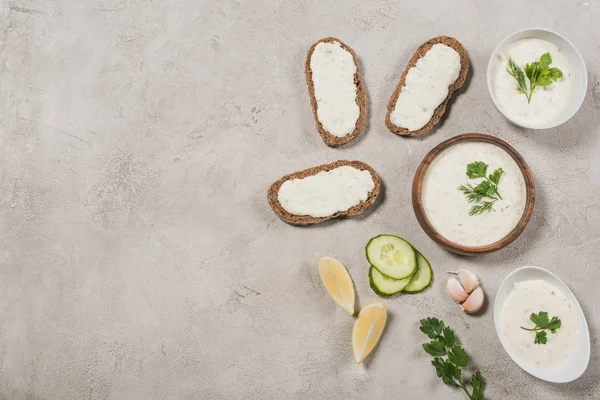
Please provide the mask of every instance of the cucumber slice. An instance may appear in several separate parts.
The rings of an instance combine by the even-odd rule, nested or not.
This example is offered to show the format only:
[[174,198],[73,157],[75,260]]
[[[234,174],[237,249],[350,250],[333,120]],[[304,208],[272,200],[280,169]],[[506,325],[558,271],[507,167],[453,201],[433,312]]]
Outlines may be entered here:
[[419,293],[423,291],[428,288],[431,284],[433,275],[431,266],[429,262],[419,252],[415,250],[417,254],[418,268],[416,272],[413,276],[411,281],[403,290],[404,292],[409,293]]
[[400,292],[411,282],[412,276],[402,279],[398,280],[387,277],[379,272],[375,267],[371,266],[369,270],[369,282],[372,289],[375,293],[381,297],[389,297],[395,294]]
[[371,239],[366,246],[366,257],[370,264],[376,268],[382,274],[393,279],[403,279],[411,276],[417,271],[417,259],[416,252],[408,242],[399,237],[391,235],[380,235]]

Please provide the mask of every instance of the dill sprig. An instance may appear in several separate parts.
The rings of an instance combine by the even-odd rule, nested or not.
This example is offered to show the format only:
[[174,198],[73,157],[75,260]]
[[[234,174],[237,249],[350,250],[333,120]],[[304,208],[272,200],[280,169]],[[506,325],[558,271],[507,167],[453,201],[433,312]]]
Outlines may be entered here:
[[510,56],[507,65],[506,70],[517,82],[516,91],[523,94],[528,98],[528,104],[530,101],[530,96],[528,93],[526,82],[525,75],[523,71],[515,62]]

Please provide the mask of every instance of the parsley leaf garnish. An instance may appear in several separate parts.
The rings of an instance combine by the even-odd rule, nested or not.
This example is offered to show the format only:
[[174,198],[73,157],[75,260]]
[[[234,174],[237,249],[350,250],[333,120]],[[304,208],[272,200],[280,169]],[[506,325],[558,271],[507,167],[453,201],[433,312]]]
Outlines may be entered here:
[[505,171],[501,168],[497,168],[493,173],[489,175],[489,180],[493,183],[497,185],[499,182],[501,176],[504,172]]
[[547,332],[545,331],[537,331],[534,340],[534,344],[546,344],[547,342]]
[[[523,93],[527,98],[529,104],[535,87],[541,86],[539,87],[547,86],[557,81],[563,75],[561,70],[557,68],[550,68],[552,61],[550,53],[546,53],[541,56],[539,61],[526,64],[525,73],[514,61],[510,56],[508,59],[506,70],[508,74],[512,76],[517,82],[516,89],[518,93]],[[529,87],[527,87],[525,76],[529,79]]]
[[466,173],[469,178],[472,179],[484,177],[486,176],[488,165],[485,163],[481,161],[475,161],[467,165],[467,171]]
[[436,356],[439,355],[445,355],[445,347],[443,343],[437,340],[434,340],[423,344],[423,348],[428,354]]
[[423,349],[429,354],[435,356],[432,362],[437,374],[446,385],[458,387],[462,388],[470,400],[483,400],[483,380],[479,370],[474,374],[471,379],[472,392],[469,392],[467,386],[462,377],[462,372],[461,368],[468,365],[469,357],[461,346],[456,343],[455,335],[452,329],[436,318],[427,318],[420,321],[421,325],[420,330],[428,336],[432,341],[423,344]]
[[543,311],[538,312],[540,313],[533,313],[530,315],[530,319],[536,326],[533,328],[528,328],[522,327],[520,328],[528,331],[532,331],[536,333],[534,340],[534,344],[547,344],[547,333],[548,329],[552,334],[555,334],[557,329],[561,327],[562,323],[560,319],[555,316],[550,319],[548,313]]
[[444,327],[443,331],[443,335],[442,342],[446,347],[450,347],[454,346],[455,342],[455,336],[453,330],[448,327]]
[[463,348],[457,345],[452,347],[450,351],[448,352],[448,356],[449,360],[459,367],[462,367],[467,366],[468,362],[468,357],[466,353]]
[[472,377],[471,382],[472,387],[473,385],[473,391],[471,397],[472,400],[483,400],[483,394],[482,377],[479,371],[477,371]]
[[530,316],[530,320],[538,326],[543,326],[549,323],[549,317],[547,312],[541,311],[537,314],[533,313]]
[[421,323],[420,329],[423,333],[427,334],[430,339],[437,339],[441,334],[444,328],[443,322],[435,318],[427,318],[420,321]]
[[491,174],[487,175],[488,166],[485,162],[479,161],[475,161],[467,165],[466,175],[471,179],[482,178],[486,179],[475,186],[470,184],[462,185],[457,188],[464,193],[469,203],[474,203],[469,212],[469,216],[477,215],[492,211],[494,202],[502,198],[498,190],[499,181],[504,171],[501,167],[497,169]]

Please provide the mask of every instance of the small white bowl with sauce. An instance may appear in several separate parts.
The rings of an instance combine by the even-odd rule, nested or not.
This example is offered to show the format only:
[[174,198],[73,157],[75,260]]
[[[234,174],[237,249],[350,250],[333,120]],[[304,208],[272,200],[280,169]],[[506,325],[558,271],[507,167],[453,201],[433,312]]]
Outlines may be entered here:
[[[587,322],[580,305],[574,295],[560,278],[545,269],[538,267],[529,266],[516,269],[505,278],[497,292],[494,307],[494,321],[497,335],[505,350],[517,365],[530,374],[540,379],[551,382],[560,383],[570,382],[580,377],[585,371],[588,365],[590,357],[590,340]],[[547,330],[548,344],[533,344],[535,333],[526,331],[520,329],[521,324],[526,324],[529,328],[533,327],[533,323],[526,319],[530,312],[548,311],[549,317],[559,316],[564,324],[553,334]],[[517,303],[511,303],[510,295],[520,287],[520,295],[527,294],[527,290],[521,290],[532,282],[538,283],[530,286],[532,291],[541,290],[545,287],[552,290],[552,295],[556,293],[558,302],[553,306],[549,300],[544,307],[538,304],[543,293],[531,294],[531,310],[526,308],[530,306],[517,297]],[[510,322],[517,322],[512,332],[516,335],[530,334],[531,346],[529,350],[523,346],[520,357],[517,338],[513,337],[509,338],[506,328]],[[560,359],[553,363],[545,360],[548,365],[537,366],[531,359],[527,360],[528,356],[536,356],[544,358],[551,351],[558,351]],[[509,307],[522,308],[523,315],[519,316],[521,311]],[[547,308],[542,311],[536,308]],[[571,347],[565,350],[564,345]],[[576,326],[569,326],[570,322]],[[572,338],[575,331],[575,339]]]
[[[579,109],[585,97],[587,90],[587,72],[584,60],[579,52],[571,42],[563,36],[551,30],[536,28],[522,30],[514,33],[507,37],[495,48],[490,57],[487,70],[487,85],[490,96],[495,106],[509,121],[518,126],[533,129],[547,129],[555,127],[569,120]],[[563,73],[563,77],[556,82],[548,86],[535,88],[531,97],[531,103],[527,102],[526,96],[517,92],[515,79],[505,72],[509,54],[524,71],[525,63],[539,61],[540,56],[547,52],[552,56],[552,63],[549,67],[558,67]],[[526,79],[527,86],[530,80]]]

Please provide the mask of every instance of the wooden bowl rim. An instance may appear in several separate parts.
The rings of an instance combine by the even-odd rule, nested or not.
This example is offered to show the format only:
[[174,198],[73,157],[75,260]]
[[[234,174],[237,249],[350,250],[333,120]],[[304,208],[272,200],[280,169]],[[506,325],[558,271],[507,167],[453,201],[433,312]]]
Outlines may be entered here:
[[[413,208],[418,221],[422,228],[429,237],[437,243],[448,250],[457,254],[468,255],[482,254],[499,250],[510,244],[523,232],[531,217],[535,202],[535,185],[531,171],[524,159],[511,145],[496,137],[489,135],[477,133],[467,133],[452,137],[440,143],[427,153],[418,167],[413,180],[412,193]],[[513,230],[500,240],[484,246],[465,246],[450,241],[437,232],[427,218],[422,201],[422,183],[429,166],[434,159],[442,152],[451,146],[464,141],[481,141],[494,144],[508,152],[518,165],[523,175],[526,187],[526,201],[522,216]]]

